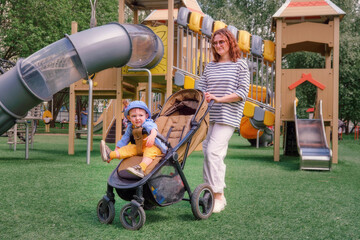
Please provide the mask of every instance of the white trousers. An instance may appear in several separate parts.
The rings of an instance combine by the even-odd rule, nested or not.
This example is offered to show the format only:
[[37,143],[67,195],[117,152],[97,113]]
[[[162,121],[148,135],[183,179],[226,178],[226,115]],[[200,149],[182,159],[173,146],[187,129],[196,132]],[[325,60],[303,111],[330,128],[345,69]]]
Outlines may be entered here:
[[209,184],[212,188],[215,193],[223,193],[225,186],[226,188],[225,180],[226,166],[224,160],[226,156],[228,147],[228,143],[230,139],[234,132],[235,128],[231,126],[227,125],[214,123],[210,123],[206,139],[203,142],[204,163],[203,170],[203,174],[204,182]]

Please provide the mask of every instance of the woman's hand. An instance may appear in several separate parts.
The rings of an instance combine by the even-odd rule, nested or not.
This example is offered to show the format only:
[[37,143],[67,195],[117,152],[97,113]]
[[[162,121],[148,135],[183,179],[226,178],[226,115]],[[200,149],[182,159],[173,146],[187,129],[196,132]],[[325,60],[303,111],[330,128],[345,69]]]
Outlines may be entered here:
[[216,101],[214,102],[219,102],[219,98],[212,94],[208,92],[206,92],[205,95],[205,99],[208,103],[212,100]]
[[208,103],[212,100],[217,103],[226,103],[233,102],[242,101],[242,98],[238,96],[238,95],[234,93],[227,95],[226,95],[222,97],[217,97],[214,95],[208,92],[205,93],[205,98]]

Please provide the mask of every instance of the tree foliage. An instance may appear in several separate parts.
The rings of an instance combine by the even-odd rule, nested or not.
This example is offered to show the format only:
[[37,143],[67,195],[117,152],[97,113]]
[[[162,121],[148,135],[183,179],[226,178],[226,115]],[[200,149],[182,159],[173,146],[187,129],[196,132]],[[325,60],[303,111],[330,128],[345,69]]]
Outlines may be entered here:
[[[74,21],[78,22],[79,31],[89,28],[91,15],[91,6],[89,1],[65,0],[38,0],[34,1],[26,0],[0,0],[0,21],[1,25],[0,40],[0,58],[15,60],[20,57],[24,58],[52,43],[64,37],[64,34],[71,34],[71,22]],[[118,20],[117,6],[118,2],[111,0],[100,0],[97,6],[97,23],[99,25]]]
[[240,30],[245,30],[253,34],[259,35],[265,39],[273,40],[275,34],[271,32],[271,17],[280,7],[285,1],[283,0],[253,0],[249,1],[237,0],[198,0],[199,3],[203,11],[214,19],[222,21],[228,25],[236,26]]
[[[91,11],[91,1],[63,0],[40,0],[34,1],[24,0],[20,1],[16,0],[0,0],[0,22],[1,26],[0,39],[0,58],[16,62],[17,59],[26,57],[54,42],[64,37],[64,34],[71,34],[71,22],[75,20],[78,24],[78,31],[86,29],[90,27]],[[111,0],[99,0],[96,6],[96,21],[99,26],[110,22],[118,21],[118,2]],[[48,105],[53,107],[52,112],[55,120],[63,104],[64,99],[68,98],[68,88],[54,95],[52,101]],[[78,100],[80,107],[87,106],[86,98]]]
[[346,15],[341,22],[340,27],[340,57],[339,61],[340,65],[339,74],[339,118],[346,123],[347,132],[353,130],[349,128],[350,120],[355,125],[360,122],[360,112],[359,108],[360,104],[360,30],[360,2],[356,0],[338,1],[334,1],[338,6],[346,12]]

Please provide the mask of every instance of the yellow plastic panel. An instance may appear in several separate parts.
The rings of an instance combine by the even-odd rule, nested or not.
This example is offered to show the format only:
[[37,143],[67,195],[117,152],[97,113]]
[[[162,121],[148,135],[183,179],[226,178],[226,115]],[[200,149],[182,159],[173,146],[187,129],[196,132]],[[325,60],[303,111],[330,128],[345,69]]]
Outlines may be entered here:
[[275,61],[275,43],[269,40],[263,40],[264,46],[264,50],[263,54],[264,60],[265,60],[272,63],[273,62]]
[[271,112],[266,110],[264,114],[264,124],[267,126],[273,126],[275,121],[275,114]]
[[[251,93],[252,95],[252,99],[254,99],[261,102],[265,102],[266,100],[266,93],[267,95],[266,87],[262,87],[257,85],[250,85],[249,89],[248,98],[251,98]],[[256,98],[257,96],[257,100]]]
[[213,32],[215,32],[220,29],[225,28],[228,26],[223,22],[219,21],[215,21],[214,23],[214,27]]
[[191,30],[200,34],[201,34],[201,28],[203,16],[199,13],[195,12],[192,12],[190,16],[190,18],[188,26]]
[[257,105],[252,103],[248,101],[245,102],[245,103],[243,112],[244,116],[251,118],[254,116],[255,108]]
[[245,53],[250,53],[250,40],[251,34],[248,32],[244,30],[239,30],[238,39],[238,44],[241,51]]
[[193,89],[195,86],[195,81],[192,77],[188,76],[185,76],[184,85],[184,89]]

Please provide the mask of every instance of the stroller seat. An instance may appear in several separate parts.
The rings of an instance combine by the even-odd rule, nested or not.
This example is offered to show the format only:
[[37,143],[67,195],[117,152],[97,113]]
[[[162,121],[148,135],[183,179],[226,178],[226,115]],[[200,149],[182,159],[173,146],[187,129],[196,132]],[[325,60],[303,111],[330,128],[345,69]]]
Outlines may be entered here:
[[[179,149],[178,153],[179,155],[179,162],[181,163],[185,154],[186,144],[179,145],[180,141],[184,139],[190,131],[194,123],[200,121],[200,119],[195,117],[199,108],[207,109],[207,104],[203,108],[203,100],[199,97],[199,93],[195,90],[183,90],[181,95],[180,93],[174,97],[169,99],[159,115],[155,120],[158,128],[158,133],[164,137],[175,151]],[[140,155],[123,160],[119,165],[117,171],[120,178],[131,179],[139,179],[138,177],[131,174],[126,171],[126,168],[140,163],[142,158]],[[203,131],[207,132],[208,120],[208,116],[204,119],[206,124],[200,127],[201,138],[197,139],[196,135],[200,133],[195,134],[195,139],[192,141],[196,144],[191,144],[190,150],[188,152],[189,155],[204,138]],[[155,158],[153,162],[145,169],[145,176],[148,175],[161,160],[163,156],[162,155]],[[188,137],[191,141],[190,137]]]
[[[175,147],[181,140],[190,130],[190,125],[191,120],[194,115],[182,115],[162,116],[158,117],[155,122],[157,123],[158,128],[158,132],[170,143],[171,147]],[[134,156],[127,159],[124,159],[118,167],[117,169],[119,177],[127,179],[132,179],[136,180],[141,178],[127,172],[126,169],[129,167],[139,164],[142,160],[142,156]],[[156,157],[149,166],[145,169],[145,175],[148,175],[160,161],[163,157],[163,154]]]

